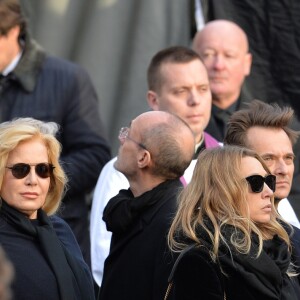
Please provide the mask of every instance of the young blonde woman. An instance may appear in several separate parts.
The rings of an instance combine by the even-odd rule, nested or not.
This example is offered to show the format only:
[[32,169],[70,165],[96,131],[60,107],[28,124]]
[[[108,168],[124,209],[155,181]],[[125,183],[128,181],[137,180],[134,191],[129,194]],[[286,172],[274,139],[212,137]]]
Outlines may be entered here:
[[293,266],[290,259],[291,249],[289,237],[290,227],[281,220],[274,207],[274,196],[276,177],[270,173],[262,159],[254,152],[244,148],[229,146],[205,150],[200,155],[191,182],[182,193],[179,200],[179,208],[169,233],[169,243],[172,250],[180,253],[191,245],[195,245],[181,257],[174,271],[172,292],[175,300],[210,300],[225,299],[229,300],[242,299],[284,299],[289,300],[300,299],[300,289],[294,277]]

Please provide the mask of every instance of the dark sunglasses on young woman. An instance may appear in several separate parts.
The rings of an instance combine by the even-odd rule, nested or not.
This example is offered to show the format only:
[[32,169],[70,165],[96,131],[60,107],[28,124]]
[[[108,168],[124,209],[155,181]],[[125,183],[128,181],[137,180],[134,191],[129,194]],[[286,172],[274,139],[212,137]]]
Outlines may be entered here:
[[20,179],[24,178],[30,173],[31,167],[35,167],[35,173],[41,178],[46,178],[50,177],[53,173],[53,169],[55,168],[52,164],[46,163],[30,164],[22,163],[18,163],[11,166],[7,166],[5,167],[11,170],[12,174],[15,178]]
[[276,176],[274,175],[268,175],[265,177],[264,177],[260,175],[253,175],[246,178],[246,179],[251,188],[252,192],[257,193],[258,193],[262,192],[264,184],[265,182],[269,188],[274,192],[275,192],[276,184]]

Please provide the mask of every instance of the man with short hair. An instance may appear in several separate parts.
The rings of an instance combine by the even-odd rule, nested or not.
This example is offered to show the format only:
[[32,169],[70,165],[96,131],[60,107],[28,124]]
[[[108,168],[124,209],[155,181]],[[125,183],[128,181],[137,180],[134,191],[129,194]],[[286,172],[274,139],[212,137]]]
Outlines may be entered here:
[[[153,56],[148,68],[148,89],[147,98],[149,106],[155,111],[160,110],[170,112],[178,116],[188,124],[194,133],[196,143],[194,159],[186,170],[182,179],[183,183],[188,183],[191,179],[197,156],[201,149],[212,147],[219,146],[217,141],[204,131],[210,119],[211,103],[211,94],[207,72],[198,54],[186,47],[170,47],[160,51]],[[111,234],[107,231],[104,223],[102,219],[103,210],[108,201],[118,193],[120,189],[128,188],[129,184],[125,176],[114,169],[113,165],[116,159],[114,157],[103,169],[100,175],[94,194],[91,213],[91,245],[92,269],[94,278],[98,285],[101,285],[104,261],[109,251]]]
[[119,194],[110,200],[104,210],[103,219],[106,223],[107,229],[112,231],[112,240],[109,255],[105,261],[104,274],[99,296],[100,300],[130,299],[132,300],[163,299],[168,285],[168,278],[174,262],[168,250],[166,237],[173,217],[177,208],[177,195],[182,187],[180,179],[193,158],[195,146],[194,134],[187,124],[175,115],[160,111],[150,111],[142,114],[132,121],[129,128],[122,128],[119,137],[121,145],[114,165],[116,169],[125,175],[129,182],[130,188],[126,190],[120,190]]
[[279,208],[279,211],[284,218],[295,226],[300,227],[299,222],[293,210],[280,210],[283,203],[279,204],[281,200],[286,203],[291,189],[294,170],[294,160],[293,145],[296,143],[299,133],[293,130],[290,126],[293,120],[294,113],[291,107],[280,108],[277,104],[272,105],[264,103],[258,100],[254,100],[248,106],[248,108],[240,110],[234,113],[229,120],[228,125],[228,129],[224,141],[225,144],[242,146],[255,150],[262,157],[271,171],[276,177],[275,205]]
[[200,56],[208,72],[209,79],[212,96],[212,113],[210,121],[206,129],[206,131],[220,141],[223,141],[225,134],[228,120],[233,113],[241,108],[243,102],[248,102],[252,100],[251,95],[244,89],[242,89],[245,77],[249,75],[251,68],[252,56],[249,52],[248,38],[243,30],[236,24],[228,20],[214,20],[206,24],[203,29],[197,32],[193,40],[193,48]]

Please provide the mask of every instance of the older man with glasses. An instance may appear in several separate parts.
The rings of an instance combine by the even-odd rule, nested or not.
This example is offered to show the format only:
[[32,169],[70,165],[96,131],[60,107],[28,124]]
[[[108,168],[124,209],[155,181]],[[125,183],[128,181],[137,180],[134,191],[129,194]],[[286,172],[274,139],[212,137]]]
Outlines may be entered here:
[[193,158],[195,146],[194,134],[187,124],[178,117],[170,113],[159,111],[150,111],[142,114],[133,120],[129,128],[125,127],[121,129],[119,134],[120,146],[118,155],[114,164],[115,168],[127,178],[130,188],[126,190],[122,190],[110,200],[105,208],[103,216],[107,229],[112,232],[112,240],[109,255],[105,261],[103,278],[99,298],[101,300],[129,299],[134,300],[163,299],[168,283],[167,279],[172,268],[174,260],[168,251],[166,238],[172,218],[177,208],[177,195],[182,187],[180,179]]

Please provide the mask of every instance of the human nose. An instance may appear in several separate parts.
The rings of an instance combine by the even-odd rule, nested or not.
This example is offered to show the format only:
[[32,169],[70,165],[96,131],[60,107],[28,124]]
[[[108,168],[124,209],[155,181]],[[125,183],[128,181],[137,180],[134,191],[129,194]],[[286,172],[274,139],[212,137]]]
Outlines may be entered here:
[[265,197],[270,197],[274,195],[274,191],[265,183],[264,182],[263,195]]
[[201,95],[200,94],[197,90],[192,90],[190,93],[188,100],[188,105],[190,106],[194,106],[200,104],[201,99]]
[[214,57],[213,66],[214,68],[220,70],[218,69],[223,69],[225,66],[225,62],[224,57],[220,56],[222,55],[217,55]]
[[275,168],[275,170],[273,171],[275,175],[286,175],[288,172],[288,167],[283,159],[279,159],[276,163]]
[[31,166],[30,172],[29,173],[26,177],[25,182],[27,185],[36,185],[38,181],[38,176],[35,171],[35,168]]

